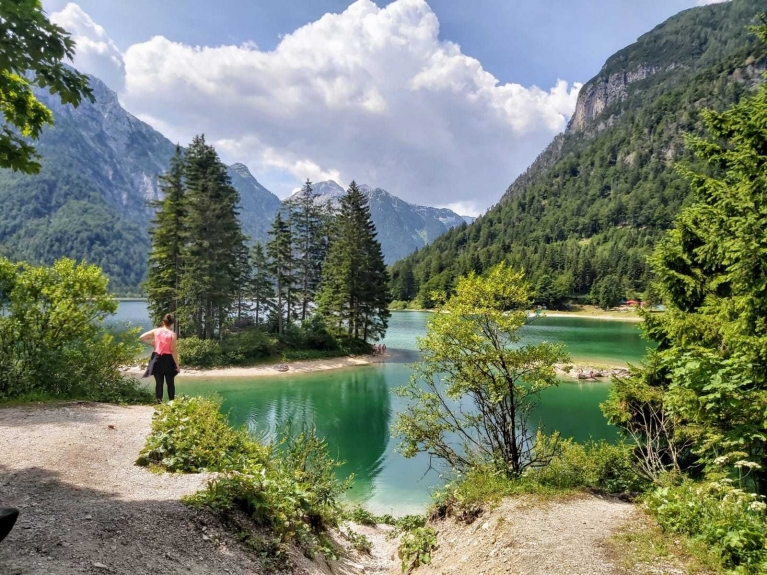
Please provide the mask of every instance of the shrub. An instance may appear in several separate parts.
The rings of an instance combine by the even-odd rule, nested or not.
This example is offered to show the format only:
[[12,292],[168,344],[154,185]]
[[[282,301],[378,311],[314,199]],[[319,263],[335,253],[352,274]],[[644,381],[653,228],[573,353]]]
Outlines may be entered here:
[[107,292],[107,279],[98,267],[63,259],[49,267],[15,263],[0,257],[0,401],[23,397],[72,398],[123,403],[145,403],[152,397],[132,380],[123,375],[118,368],[132,361],[139,349],[134,332],[122,337],[105,329],[102,321],[117,310],[117,301]]
[[698,483],[685,479],[681,484],[662,486],[649,493],[645,498],[647,508],[665,531],[686,535],[705,544],[715,556],[720,557],[725,566],[735,573],[754,574],[767,572],[767,516],[763,497],[745,491],[734,486],[730,479]]
[[426,527],[426,517],[422,515],[407,515],[395,520],[394,525],[400,531],[408,532],[416,529]]
[[181,339],[179,343],[179,353],[182,364],[186,366],[205,368],[233,365],[247,365],[271,358],[279,357],[283,360],[301,360],[331,357],[347,354],[370,353],[370,345],[358,339],[343,337],[335,337],[327,331],[321,318],[315,315],[300,328],[292,326],[282,335],[271,334],[262,326],[252,326],[225,333],[221,340],[202,340],[194,336]]
[[275,539],[267,539],[254,532],[243,531],[243,540],[281,565],[287,560],[286,543],[296,542],[309,556],[319,551],[333,553],[322,533],[326,527],[338,525],[342,512],[338,499],[349,483],[336,480],[335,471],[341,464],[330,457],[327,443],[309,430],[293,436],[287,430],[276,445],[264,446],[252,439],[244,428],[234,429],[229,426],[225,416],[220,413],[220,401],[210,398],[180,398],[158,407],[152,425],[152,431],[137,463],[172,471],[193,472],[205,470],[222,472],[207,483],[205,488],[184,500],[191,505],[206,508],[231,518],[235,512],[243,512],[254,527],[268,528]]
[[202,340],[195,336],[179,339],[178,348],[179,358],[183,365],[205,368],[217,366],[222,364],[224,355],[219,342],[212,340]]
[[419,527],[405,533],[402,537],[398,549],[398,555],[401,561],[401,568],[403,572],[409,572],[422,565],[428,565],[431,561],[431,555],[433,551],[437,546],[437,535],[434,529],[427,527]]
[[356,533],[350,529],[346,529],[345,531],[342,531],[343,536],[351,543],[353,548],[359,552],[367,554],[370,554],[372,548],[372,544],[369,538],[363,534]]
[[221,360],[229,365],[234,365],[246,363],[251,363],[258,360],[267,358],[275,354],[276,350],[276,341],[272,339],[269,335],[259,328],[250,328],[241,332],[229,334],[221,341],[220,346],[222,355]]
[[634,462],[632,446],[625,443],[611,444],[604,441],[589,441],[582,445],[569,439],[560,441],[555,451],[555,455],[547,466],[534,470],[532,474],[537,482],[551,487],[569,489],[583,487],[606,493],[632,493],[643,491],[649,484],[638,475]]
[[351,521],[360,525],[375,526],[378,524],[377,518],[371,513],[362,507],[360,506],[355,506],[346,513],[346,518]]
[[241,469],[253,460],[262,462],[267,459],[269,450],[252,440],[244,428],[234,429],[229,426],[225,416],[220,413],[220,400],[200,397],[183,397],[167,404],[158,406],[153,417],[152,429],[137,463],[145,465],[155,465],[172,472],[220,471]]
[[328,547],[322,535],[324,528],[338,525],[342,513],[338,500],[342,492],[348,487],[347,483],[336,481],[333,471],[340,465],[329,456],[327,445],[312,434],[302,434],[302,441],[293,441],[286,455],[278,449],[270,450],[271,457],[262,463],[254,460],[235,471],[230,471],[208,482],[205,489],[185,500],[192,505],[228,514],[235,511],[244,512],[257,527],[268,527],[283,544],[295,541],[309,557],[320,551],[328,552]]
[[303,337],[303,346],[309,349],[316,350],[338,350],[339,345],[336,339],[328,330],[324,318],[318,313],[316,313],[302,323],[301,329],[301,333]]

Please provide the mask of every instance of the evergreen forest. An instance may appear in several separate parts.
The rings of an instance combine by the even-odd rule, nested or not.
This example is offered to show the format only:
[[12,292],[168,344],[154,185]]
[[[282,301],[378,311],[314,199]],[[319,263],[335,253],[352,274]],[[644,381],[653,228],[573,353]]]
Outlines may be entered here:
[[186,364],[208,365],[246,362],[292,352],[332,355],[353,351],[369,351],[366,342],[378,340],[385,334],[389,315],[388,275],[366,197],[352,181],[337,213],[316,199],[310,180],[277,215],[268,234],[267,244],[251,243],[242,231],[238,217],[239,196],[213,146],[200,135],[184,150],[178,146],[168,172],[160,179],[164,198],[154,204],[156,215],[150,230],[152,244],[146,288],[151,319],[157,324],[166,313],[174,313]]
[[[597,303],[606,286],[619,284],[622,297],[658,301],[650,286],[652,275],[647,259],[659,238],[673,225],[674,218],[691,199],[689,187],[676,166],[706,169],[684,146],[684,134],[707,134],[701,113],[705,109],[723,110],[752,92],[754,86],[762,83],[767,51],[748,28],[759,20],[755,15],[767,9],[767,2],[745,0],[680,13],[610,58],[599,75],[582,88],[576,116],[588,106],[588,98],[599,98],[604,85],[621,86],[621,96],[605,102],[607,107],[577,126],[572,122],[565,134],[558,136],[529,169],[512,184],[499,202],[473,224],[453,229],[422,250],[392,265],[392,298],[432,307],[431,292],[452,291],[456,279],[473,271],[482,274],[501,262],[525,269],[535,289],[536,303],[556,307],[573,298],[585,298]],[[636,71],[638,80],[626,79]]]

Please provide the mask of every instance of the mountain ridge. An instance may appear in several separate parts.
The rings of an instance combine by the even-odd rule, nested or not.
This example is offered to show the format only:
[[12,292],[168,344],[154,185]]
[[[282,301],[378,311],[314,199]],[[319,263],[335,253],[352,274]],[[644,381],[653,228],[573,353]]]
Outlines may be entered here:
[[646,259],[658,238],[672,225],[674,217],[689,196],[689,187],[673,166],[682,160],[694,167],[696,159],[684,148],[684,133],[704,134],[700,113],[705,108],[722,110],[749,93],[754,86],[764,80],[761,73],[767,68],[767,51],[751,36],[747,27],[756,23],[758,14],[767,11],[766,0],[733,0],[683,11],[608,58],[599,73],[582,87],[573,116],[566,131],[555,138],[526,171],[512,182],[496,205],[464,230],[451,230],[428,247],[394,265],[392,285],[395,299],[411,299],[417,295],[426,302],[431,291],[449,290],[458,276],[473,271],[481,273],[502,260],[525,269],[537,291],[545,292],[552,283],[569,296],[588,294],[599,281],[622,281],[626,291],[639,297],[651,278]]
[[[424,247],[449,230],[468,223],[465,216],[461,216],[446,208],[437,208],[413,204],[402,199],[381,188],[375,188],[362,183],[359,188],[368,197],[372,218],[375,224],[387,264],[391,264],[415,251]],[[312,183],[314,193],[318,196],[315,202],[337,208],[341,198],[346,192],[339,184],[332,180]],[[283,201],[288,203],[295,194]]]

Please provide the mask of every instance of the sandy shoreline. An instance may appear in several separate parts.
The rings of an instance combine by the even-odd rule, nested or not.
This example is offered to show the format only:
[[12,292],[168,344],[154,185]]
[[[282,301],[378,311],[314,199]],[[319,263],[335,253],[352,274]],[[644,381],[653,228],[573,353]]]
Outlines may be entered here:
[[[288,362],[284,364],[288,366],[288,371],[279,371],[275,368],[281,364],[275,363],[244,367],[234,367],[203,369],[182,369],[178,377],[189,378],[242,378],[281,377],[378,364],[394,357],[395,352],[389,351],[385,354],[376,356],[366,355]],[[559,376],[577,381],[609,381],[612,377],[628,375],[627,365],[618,363],[573,362],[566,364],[556,364],[555,369]],[[137,377],[142,377],[145,368],[137,366],[123,368],[123,373]],[[590,372],[601,373],[602,377],[592,378],[579,378],[578,373],[589,374]]]
[[[204,377],[208,378],[225,377],[245,377],[249,378],[266,377],[281,377],[332,370],[370,365],[383,362],[392,356],[391,352],[383,355],[363,355],[311,360],[302,360],[283,363],[289,367],[288,371],[280,371],[276,369],[279,363],[274,363],[245,367],[234,367],[203,369],[182,369],[178,377]],[[143,367],[133,366],[122,370],[125,374],[140,376],[145,372]]]
[[633,322],[642,322],[644,319],[636,315],[627,313],[624,315],[618,315],[614,314],[610,315],[606,314],[598,314],[590,315],[574,313],[560,312],[547,312],[549,311],[543,313],[541,317],[573,318],[580,319],[588,319],[614,321]]

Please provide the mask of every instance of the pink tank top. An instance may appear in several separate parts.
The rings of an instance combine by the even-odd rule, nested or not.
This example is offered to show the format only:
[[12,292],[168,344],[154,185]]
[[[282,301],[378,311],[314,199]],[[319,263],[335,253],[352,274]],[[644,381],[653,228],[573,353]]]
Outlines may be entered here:
[[163,328],[161,328],[155,332],[154,343],[154,351],[159,355],[172,354],[172,349],[173,331]]

